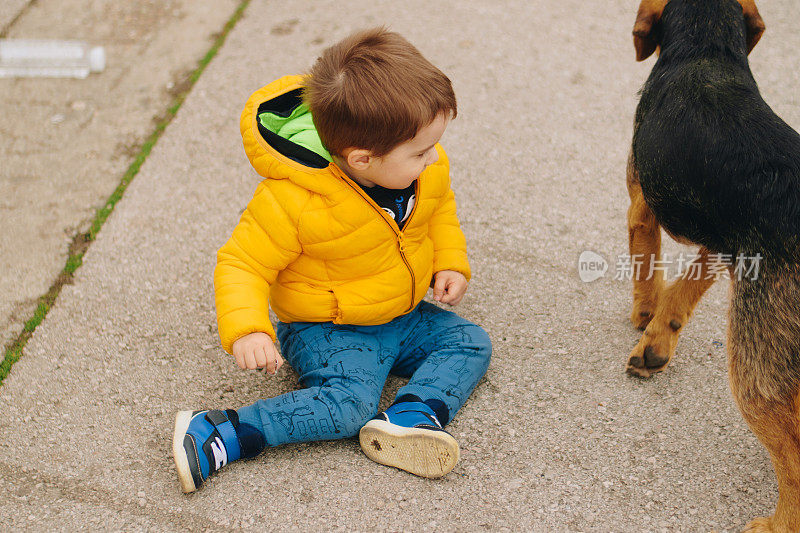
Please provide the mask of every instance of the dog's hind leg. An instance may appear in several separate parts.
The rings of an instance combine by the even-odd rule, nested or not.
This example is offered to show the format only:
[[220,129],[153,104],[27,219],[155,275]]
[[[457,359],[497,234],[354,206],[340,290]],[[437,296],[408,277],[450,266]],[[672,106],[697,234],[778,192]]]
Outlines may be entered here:
[[674,354],[680,331],[687,322],[697,304],[705,292],[716,281],[711,269],[713,264],[710,260],[708,249],[700,248],[698,258],[693,261],[693,267],[687,269],[681,277],[660,292],[654,316],[647,326],[642,337],[629,356],[627,366],[627,373],[640,377],[649,377],[654,373],[664,370]]
[[633,267],[633,301],[631,320],[636,329],[644,329],[654,316],[659,296],[663,286],[663,276],[661,270],[653,268],[653,262],[660,258],[661,238],[660,226],[644,199],[632,151],[627,164],[627,187],[631,202],[627,214],[627,220],[629,240],[629,252]]
[[800,396],[797,396],[793,406],[771,402],[736,399],[751,429],[769,452],[778,483],[779,495],[778,503],[773,516],[755,519],[748,524],[744,531],[753,532],[794,533],[800,530],[800,417],[798,413]]
[[728,340],[730,386],[744,419],[769,452],[778,483],[779,497],[774,516],[756,519],[749,524],[746,531],[792,533],[800,532],[800,320],[796,314],[800,304],[800,265],[781,265],[779,261],[765,258],[757,278],[742,281],[733,278]]

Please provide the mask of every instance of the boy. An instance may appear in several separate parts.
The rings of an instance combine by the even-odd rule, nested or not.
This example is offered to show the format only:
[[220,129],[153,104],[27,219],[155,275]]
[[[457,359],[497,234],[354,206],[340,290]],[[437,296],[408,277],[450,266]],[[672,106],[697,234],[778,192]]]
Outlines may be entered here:
[[[228,242],[220,249],[214,276],[219,331],[223,347],[243,369],[264,368],[273,375],[286,359],[298,373],[302,389],[235,410],[183,411],[177,414],[172,449],[184,493],[196,490],[210,475],[232,460],[255,456],[266,447],[288,443],[359,436],[362,449],[372,460],[427,477],[441,477],[453,468],[460,454],[457,442],[443,428],[464,403],[488,367],[492,343],[483,329],[422,299],[431,283],[435,300],[456,306],[465,293],[470,272],[449,179],[447,159],[438,142],[456,111],[456,100],[449,80],[400,35],[379,28],[354,34],[323,52],[307,77],[285,76],[253,94],[243,112],[240,123],[246,153],[257,172],[264,177]],[[389,373],[411,378],[388,409],[376,415],[383,385]],[[268,302],[279,319],[276,336],[268,318]],[[279,338],[283,358],[274,345]]]

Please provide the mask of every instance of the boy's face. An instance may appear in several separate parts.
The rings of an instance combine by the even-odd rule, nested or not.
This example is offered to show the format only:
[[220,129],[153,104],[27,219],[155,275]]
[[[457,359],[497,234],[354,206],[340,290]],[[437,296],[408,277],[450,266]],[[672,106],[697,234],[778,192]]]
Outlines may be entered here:
[[343,170],[353,179],[362,186],[369,187],[376,185],[391,189],[403,189],[411,185],[427,167],[438,160],[438,155],[435,146],[441,138],[450,120],[444,113],[440,113],[431,123],[421,128],[413,138],[397,146],[381,157],[374,157],[368,150],[354,149],[345,152]]

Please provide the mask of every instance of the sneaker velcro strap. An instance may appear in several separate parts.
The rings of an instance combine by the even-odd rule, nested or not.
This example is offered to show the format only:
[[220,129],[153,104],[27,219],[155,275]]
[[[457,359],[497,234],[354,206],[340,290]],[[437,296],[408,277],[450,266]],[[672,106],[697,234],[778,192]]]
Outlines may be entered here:
[[205,415],[206,420],[215,426],[218,426],[229,420],[225,413],[220,410],[209,410]]
[[227,417],[224,412],[217,410],[210,410],[205,416],[208,421],[215,426],[221,437],[225,446],[228,462],[238,460],[241,456],[241,451],[239,442],[236,431],[232,423]]
[[428,420],[439,428],[443,427],[442,426],[431,407],[424,403],[420,402],[403,402],[399,403],[396,403],[389,407],[385,412],[391,422],[390,414],[402,415],[406,413],[417,413]]

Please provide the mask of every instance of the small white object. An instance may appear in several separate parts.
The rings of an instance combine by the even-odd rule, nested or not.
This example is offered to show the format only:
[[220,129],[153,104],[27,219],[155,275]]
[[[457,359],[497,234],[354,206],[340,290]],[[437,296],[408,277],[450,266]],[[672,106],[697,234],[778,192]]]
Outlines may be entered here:
[[89,64],[91,72],[101,72],[105,69],[106,63],[106,58],[105,51],[104,47],[100,46],[90,47],[89,54]]
[[86,78],[90,72],[100,72],[104,70],[106,62],[105,51],[101,46],[92,47],[85,42],[77,41],[8,39],[0,41],[0,78],[19,77],[51,77]]

